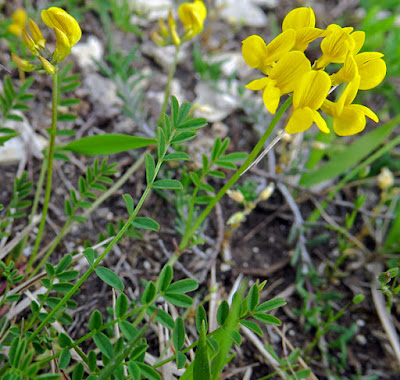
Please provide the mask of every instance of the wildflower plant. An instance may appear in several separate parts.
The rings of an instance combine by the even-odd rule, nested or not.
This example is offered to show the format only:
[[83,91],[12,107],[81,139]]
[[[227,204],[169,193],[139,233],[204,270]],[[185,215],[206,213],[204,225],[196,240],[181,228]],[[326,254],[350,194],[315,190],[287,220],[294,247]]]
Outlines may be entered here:
[[[31,296],[28,310],[19,323],[18,318],[0,318],[0,344],[7,349],[1,359],[0,377],[7,379],[57,379],[62,377],[98,379],[161,379],[159,369],[174,361],[181,380],[219,379],[224,368],[233,358],[231,347],[242,343],[241,328],[262,336],[264,324],[280,326],[280,320],[269,312],[286,304],[283,298],[261,301],[260,295],[266,283],[257,281],[249,287],[245,280],[238,285],[229,302],[222,300],[217,309],[213,331],[202,300],[194,310],[194,297],[189,295],[200,286],[194,277],[174,281],[174,264],[189,250],[203,241],[200,233],[206,218],[226,193],[245,208],[230,220],[232,231],[253,211],[258,203],[269,199],[275,188],[272,182],[258,195],[243,187],[231,192],[232,187],[259,158],[265,143],[292,103],[293,109],[285,130],[290,133],[306,131],[314,122],[323,133],[331,131],[320,111],[333,117],[333,131],[340,135],[351,135],[364,129],[366,116],[377,122],[378,118],[369,108],[353,102],[359,90],[366,90],[377,86],[385,76],[386,66],[380,53],[359,53],[364,41],[364,34],[333,24],[324,30],[317,29],[313,9],[303,7],[291,11],[283,21],[281,34],[267,44],[258,36],[250,36],[243,43],[243,57],[249,66],[259,70],[263,76],[246,85],[249,90],[262,91],[264,105],[275,117],[250,153],[229,152],[230,138],[216,138],[209,154],[203,154],[201,168],[192,169],[184,165],[190,158],[183,144],[196,137],[197,132],[208,123],[205,119],[193,117],[191,104],[170,96],[170,84],[175,72],[179,50],[183,43],[194,38],[203,31],[207,10],[202,0],[181,4],[177,12],[180,26],[170,11],[167,22],[159,20],[158,31],[153,33],[153,41],[160,46],[175,45],[175,56],[169,71],[162,110],[152,138],[109,133],[83,137],[56,147],[58,106],[75,104],[74,98],[60,104],[60,82],[66,83],[67,89],[73,89],[78,85],[77,76],[66,77],[70,67],[60,68],[82,34],[79,23],[63,9],[54,7],[41,11],[42,20],[55,34],[56,46],[53,51],[36,23],[20,14],[14,18],[11,30],[19,35],[33,57],[28,60],[12,54],[12,60],[20,70],[44,72],[52,77],[52,117],[49,142],[38,182],[34,184],[24,174],[15,181],[12,199],[0,227],[0,238],[8,240],[14,219],[25,217],[25,210],[31,206],[29,226],[18,240],[9,242],[0,251],[0,271],[5,280],[0,305],[6,309],[18,303],[24,290],[38,283],[43,293]],[[121,277],[106,266],[105,259],[124,237],[141,238],[143,229],[157,233],[161,227],[156,220],[141,214],[151,192],[163,194],[168,200],[175,196],[178,211],[180,240],[156,277],[143,282],[143,291],[129,298]],[[146,148],[134,164],[114,181],[118,165],[97,157],[79,178],[76,190],[71,188],[64,200],[65,219],[55,238],[44,248],[43,241],[52,187],[52,176],[55,156],[66,158],[73,154],[96,156],[131,151],[138,148]],[[54,265],[54,253],[63,239],[75,225],[83,225],[93,210],[118,190],[142,165],[144,169],[144,190],[135,200],[129,192],[122,195],[127,219],[107,226],[107,238],[101,233],[96,242],[85,243],[81,253],[68,252]],[[66,310],[78,307],[73,298],[91,274],[112,288],[114,300],[106,318],[97,308],[90,315],[87,333],[74,341],[64,327],[72,324],[72,317]],[[28,262],[21,274],[13,258],[2,259],[18,244],[14,254],[21,253],[28,244],[29,234],[34,225],[44,182],[46,182],[39,226]],[[151,363],[146,359],[149,347],[146,334],[154,323],[167,332],[165,345],[156,361]],[[298,378],[307,378],[312,370],[300,358],[298,349],[286,360],[278,360],[277,373],[288,370]],[[321,38],[321,57],[312,63],[304,53],[310,43]],[[329,332],[342,311],[329,317],[310,348],[318,344],[318,339]],[[219,190],[209,183],[210,178],[225,179],[227,169],[234,173]],[[185,325],[193,315],[196,339],[189,342]],[[339,85],[343,90],[336,101],[327,98]],[[332,62],[343,66],[333,75],[326,69]],[[83,274],[73,266],[80,259],[86,264]],[[6,91],[22,96],[6,79]],[[181,172],[165,169],[170,164],[184,166]],[[133,51],[123,59],[123,67],[128,68]],[[36,185],[36,191],[32,206],[28,198],[30,191]],[[129,74],[113,71],[124,79],[129,80]],[[281,97],[290,94],[288,98],[279,109]],[[114,72],[105,68],[103,72],[113,78]],[[8,117],[14,108],[5,104]],[[28,79],[22,88],[27,90],[32,80]],[[175,309],[186,310],[176,317]],[[160,306],[160,300],[171,308]],[[1,103],[10,103],[6,96]],[[110,61],[114,69],[119,65]]]
[[[262,71],[265,77],[252,81],[246,87],[252,90],[262,90],[265,107],[274,115],[282,95],[291,93],[293,97],[293,112],[285,128],[288,133],[297,133],[307,130],[315,123],[322,132],[330,133],[326,123],[318,111],[320,110],[333,117],[333,131],[342,137],[362,132],[366,124],[365,116],[378,123],[378,117],[367,107],[353,103],[358,91],[370,89],[380,84],[386,73],[386,65],[380,53],[370,52],[358,54],[365,40],[365,32],[353,31],[352,27],[343,28],[335,24],[331,24],[324,31],[315,27],[315,15],[311,8],[301,7],[290,11],[283,21],[282,33],[267,45],[259,36],[253,35],[243,41],[242,53],[247,64]],[[322,55],[314,62],[310,62],[304,53],[310,43],[319,38],[323,38],[320,44]],[[326,97],[339,85],[346,87],[336,103],[331,101]],[[324,70],[332,63],[344,65],[337,73],[331,74]]]

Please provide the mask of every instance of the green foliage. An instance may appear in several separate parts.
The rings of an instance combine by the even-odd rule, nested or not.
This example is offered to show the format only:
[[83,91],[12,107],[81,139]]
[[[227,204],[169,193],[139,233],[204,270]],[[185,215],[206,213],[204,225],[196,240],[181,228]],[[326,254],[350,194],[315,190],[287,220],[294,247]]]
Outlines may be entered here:
[[[59,91],[60,95],[58,100],[59,106],[64,107],[69,107],[74,106],[80,103],[80,99],[76,98],[64,98],[63,95],[71,92],[78,88],[81,85],[80,80],[80,74],[71,74],[72,64],[70,61],[63,69],[59,71]],[[63,113],[58,113],[57,118],[58,122],[70,122],[74,121],[78,117],[74,114],[69,112],[65,112]],[[74,135],[75,131],[67,129],[62,130],[58,128],[57,135]]]
[[27,199],[30,194],[32,186],[32,182],[28,181],[28,176],[25,171],[20,178],[16,178],[14,182],[13,189],[10,202],[7,209],[4,213],[0,222],[0,238],[7,237],[11,234],[7,230],[9,230],[13,222],[18,219],[22,218],[26,216],[26,209],[31,206],[31,201]]
[[17,114],[18,111],[25,112],[31,108],[26,103],[34,97],[32,94],[25,93],[28,91],[34,80],[33,76],[28,78],[18,89],[15,88],[9,76],[5,76],[3,83],[3,92],[0,96],[1,119],[0,126],[0,147],[7,141],[14,137],[19,135],[19,133],[13,129],[5,126],[6,121],[10,120],[22,122],[23,118]]

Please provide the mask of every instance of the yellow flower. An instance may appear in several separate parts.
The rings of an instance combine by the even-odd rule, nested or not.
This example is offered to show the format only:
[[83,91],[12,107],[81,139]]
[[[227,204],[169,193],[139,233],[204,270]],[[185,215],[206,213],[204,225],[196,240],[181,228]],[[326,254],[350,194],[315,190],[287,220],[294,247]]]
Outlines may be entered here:
[[349,27],[343,28],[335,24],[330,24],[326,30],[326,36],[321,43],[322,57],[316,61],[316,69],[324,68],[331,63],[344,63],[348,50],[355,54],[361,49],[365,39],[365,33],[360,31],[352,33],[353,28]]
[[366,122],[365,116],[378,123],[379,120],[376,114],[368,108],[362,105],[352,103],[358,91],[361,79],[359,75],[356,75],[354,79],[348,84],[337,102],[335,103],[328,100],[325,100],[321,107],[322,111],[332,116],[333,120],[333,128],[335,133],[341,136],[353,135],[360,132],[365,128]]
[[44,49],[45,47],[46,40],[43,36],[37,24],[30,18],[29,19],[29,26],[32,37],[36,44],[39,48]]
[[13,34],[17,36],[21,36],[22,33],[26,26],[27,18],[27,14],[23,8],[19,8],[13,13],[12,18],[13,23],[12,24],[8,26],[8,30]]
[[11,52],[12,60],[17,67],[22,70],[28,72],[32,71],[36,69],[36,66],[32,64],[26,60],[23,59]]
[[173,44],[177,46],[181,44],[181,41],[177,31],[177,26],[174,18],[171,11],[169,12],[168,21],[169,30],[172,40]]
[[359,89],[363,90],[367,90],[375,87],[381,83],[384,78],[386,74],[386,62],[382,59],[383,54],[376,52],[366,52],[355,55],[355,61],[357,65],[359,74],[361,78]]
[[263,90],[263,98],[264,104],[270,113],[274,114],[279,104],[280,98],[283,95],[292,92],[303,75],[311,70],[311,66],[310,62],[302,52],[296,51],[292,51],[285,54],[271,69],[268,77],[255,80],[245,86],[251,90]]
[[349,52],[342,68],[336,73],[331,76],[332,84],[337,85],[346,82],[352,81],[357,74],[360,75],[360,81],[359,90],[367,90],[375,87],[381,83],[386,74],[386,66],[385,62],[382,58],[383,54],[376,52],[367,52],[358,54],[355,56],[350,52]]
[[324,31],[315,27],[315,17],[314,12],[311,8],[305,7],[300,7],[293,10],[287,14],[283,21],[282,26],[282,31],[285,31],[289,29],[294,29],[296,32],[296,39],[295,44],[293,48],[294,50],[305,51],[309,43],[313,41],[317,38],[323,36]]
[[27,48],[30,50],[33,55],[37,56],[39,53],[38,54],[38,49],[40,48],[26,30],[27,29],[24,29],[21,35],[22,40]]
[[192,38],[198,34],[202,32],[205,19],[207,15],[207,10],[203,2],[199,0],[195,0],[194,3],[183,3],[178,9],[178,16],[184,27],[185,32],[184,39],[188,39]]
[[242,55],[248,66],[261,70],[265,75],[269,72],[273,63],[279,59],[293,48],[295,42],[296,34],[295,30],[289,29],[280,34],[267,45],[261,37],[257,35],[250,36],[243,41],[242,48]]
[[56,68],[46,59],[43,57],[39,55],[39,58],[42,64],[42,65],[46,72],[52,75],[56,72]]
[[41,15],[44,23],[55,31],[57,40],[57,44],[56,49],[53,55],[53,61],[57,63],[63,60],[70,52],[72,47],[80,40],[82,32],[76,20],[63,9],[56,7],[52,7],[47,10],[42,10]]
[[328,134],[330,132],[325,121],[317,111],[321,106],[328,94],[331,87],[331,81],[329,75],[323,71],[315,71],[313,70],[303,75],[293,92],[293,113],[289,120],[285,130],[289,133],[297,133],[307,130],[315,122],[321,131]]

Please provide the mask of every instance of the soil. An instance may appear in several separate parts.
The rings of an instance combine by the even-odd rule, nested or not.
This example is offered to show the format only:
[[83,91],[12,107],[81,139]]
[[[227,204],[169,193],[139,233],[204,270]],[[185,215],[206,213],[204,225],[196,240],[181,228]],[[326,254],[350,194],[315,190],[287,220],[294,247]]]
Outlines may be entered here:
[[[221,300],[228,296],[239,275],[250,283],[268,281],[261,295],[262,302],[277,297],[285,297],[287,305],[271,313],[283,321],[279,329],[263,327],[264,337],[259,338],[263,345],[268,344],[284,359],[291,351],[290,347],[302,349],[301,357],[318,379],[373,379],[367,375],[376,375],[380,379],[394,379],[400,376],[393,352],[376,311],[370,288],[374,278],[368,266],[383,261],[374,252],[374,242],[365,237],[364,244],[375,254],[367,259],[360,250],[353,249],[342,262],[337,233],[327,228],[327,222],[321,221],[305,233],[306,246],[316,273],[302,274],[303,261],[293,259],[296,254],[297,236],[292,229],[296,218],[283,195],[276,189],[271,198],[258,204],[237,229],[232,229],[225,223],[231,215],[243,208],[228,197],[224,197],[205,224],[203,233],[206,243],[184,254],[174,269],[175,281],[190,275],[200,281],[200,295],[207,295],[215,277],[218,286],[217,297]],[[155,280],[180,238],[174,227],[175,211],[169,199],[152,192],[142,209],[141,216],[154,218],[161,226],[160,233],[145,232],[142,239],[123,238],[106,258],[103,265],[117,272],[123,279],[128,297],[132,299],[139,297],[144,288],[145,281]],[[100,233],[107,236],[107,224],[126,219],[127,215],[122,194],[131,194],[136,204],[145,187],[145,174],[142,168],[90,216],[87,223],[75,228],[53,254],[50,261],[57,264],[65,253],[76,252],[86,244],[96,244]],[[76,188],[84,167],[92,164],[93,158],[78,156],[70,162],[57,161],[54,173],[54,194],[52,198],[43,246],[53,239],[65,221],[64,204],[71,187]],[[92,275],[74,298],[79,306],[71,315],[74,321],[67,331],[74,340],[88,332],[87,322],[94,309],[99,309],[105,319],[112,302],[111,288]],[[86,135],[116,132],[116,126],[126,118],[120,111],[114,114],[107,114],[111,110],[94,102],[88,93],[74,110],[79,118],[65,127]],[[245,369],[252,368],[251,379],[259,379],[273,372],[273,368],[248,337],[244,337],[242,345],[234,349],[236,357],[226,368],[222,378],[243,379]],[[240,51],[240,41],[254,33],[270,39],[270,31],[246,26],[235,31],[222,20],[210,21],[210,28],[200,41],[202,51],[209,54],[207,38],[217,38],[220,51]],[[48,76],[35,74],[36,79],[31,91],[36,96],[25,116],[37,133],[45,136],[50,120],[50,84]],[[231,139],[229,151],[250,151],[257,140],[257,135],[243,110],[237,109],[222,121],[228,126],[228,135]],[[153,73],[145,86],[146,121],[152,125],[161,107],[150,94],[162,90],[166,75],[153,58],[142,55],[134,64],[138,70],[150,67]],[[176,77],[188,102],[195,99],[194,85],[202,79],[193,72],[191,55],[188,59],[177,67]],[[306,351],[317,335],[316,322],[311,313],[315,307],[314,318],[328,319],[330,310],[335,313],[346,307],[343,315],[334,323],[336,327],[327,333],[313,349]],[[115,50],[126,49],[147,41],[154,24],[148,24],[142,37],[115,30]],[[313,192],[293,187],[291,191],[304,221],[315,208]],[[94,33],[106,46],[106,40],[97,13],[86,13],[82,22],[83,39]],[[1,166],[0,197],[3,203],[11,196],[13,179],[19,164]],[[339,8],[335,1],[317,1],[315,7],[320,24],[332,22],[330,12]],[[137,152],[112,155],[108,161],[118,163],[118,170],[121,174],[139,157]],[[340,227],[344,225],[349,208],[333,202],[326,211]],[[285,0],[275,9],[263,8],[267,16],[276,15],[279,24],[287,12],[299,4],[295,1]],[[30,156],[26,166],[30,180],[36,184],[42,161]],[[346,20],[359,6],[357,1],[344,2],[341,18]],[[147,339],[154,355],[158,355],[158,337],[154,331],[150,331]],[[356,190],[340,193],[335,200],[353,202],[357,196]],[[361,232],[365,218],[359,217],[350,233],[363,239]],[[0,48],[0,63],[9,67],[7,46],[2,42]],[[275,153],[278,170],[286,153],[284,148],[277,148]],[[260,172],[272,174],[266,158],[256,167]],[[74,61],[73,72],[80,74],[83,84],[87,73]],[[362,303],[353,306],[352,299],[359,292],[367,297]],[[399,329],[399,311],[395,306],[392,311],[393,324]],[[328,303],[317,299],[323,295],[341,295]],[[133,120],[131,134],[145,134]],[[20,232],[25,225],[23,220],[15,224],[14,233]],[[254,171],[247,176],[260,182],[261,175]],[[371,198],[377,189],[371,186],[364,190]],[[347,332],[349,336],[343,340],[341,347],[338,336]],[[58,143],[65,143],[71,137],[59,137]],[[223,182],[215,179],[212,185],[219,188]],[[17,82],[18,74],[15,70],[10,78]],[[89,119],[93,127],[85,130],[85,124]],[[85,351],[94,347],[89,343],[81,348]],[[320,191],[318,201],[325,199],[325,193]],[[328,377],[326,367],[328,362],[332,374]],[[7,5],[6,13],[11,14],[13,9]],[[305,299],[303,290],[307,290],[309,298]],[[328,353],[321,358],[321,348]],[[221,36],[213,34],[214,30],[221,31]],[[222,241],[222,249],[218,250],[217,244]],[[355,325],[355,334],[349,333]],[[1,71],[3,77],[8,73]],[[271,379],[282,378],[277,375]]]

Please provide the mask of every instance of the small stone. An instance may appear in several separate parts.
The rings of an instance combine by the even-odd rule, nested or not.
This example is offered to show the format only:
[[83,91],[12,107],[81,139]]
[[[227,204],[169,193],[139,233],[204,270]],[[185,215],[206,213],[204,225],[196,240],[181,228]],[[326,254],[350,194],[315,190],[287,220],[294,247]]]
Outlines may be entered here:
[[97,71],[97,66],[94,60],[100,61],[103,57],[104,49],[102,43],[96,36],[90,35],[86,42],[80,42],[71,50],[71,54],[75,57],[77,62],[81,69],[85,71]]
[[239,25],[243,25],[255,27],[266,27],[268,24],[268,20],[265,14],[262,9],[258,6],[251,0],[241,0],[240,2],[235,0],[217,0],[216,5],[217,9],[221,9],[221,16],[227,21],[232,24]]

